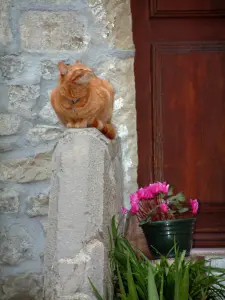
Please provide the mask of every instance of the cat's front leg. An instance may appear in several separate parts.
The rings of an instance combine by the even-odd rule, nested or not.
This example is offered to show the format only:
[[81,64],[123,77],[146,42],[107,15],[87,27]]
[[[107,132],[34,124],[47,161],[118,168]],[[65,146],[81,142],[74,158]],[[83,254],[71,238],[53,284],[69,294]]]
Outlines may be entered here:
[[66,125],[67,128],[75,128],[75,123],[71,122],[68,122]]
[[75,122],[71,121],[67,123],[67,128],[87,128],[87,120],[80,120]]
[[81,121],[77,121],[75,124],[75,128],[87,128],[87,120],[79,120]]

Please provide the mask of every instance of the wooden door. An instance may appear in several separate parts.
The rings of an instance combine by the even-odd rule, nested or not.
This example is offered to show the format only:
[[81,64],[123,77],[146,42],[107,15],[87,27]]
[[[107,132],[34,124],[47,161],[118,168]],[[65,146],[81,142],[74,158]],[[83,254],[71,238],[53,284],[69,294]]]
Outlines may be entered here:
[[[195,241],[195,247],[225,247],[225,0],[131,0],[134,42],[136,47],[135,64],[136,96],[139,161],[138,180],[140,186],[146,185],[155,180],[165,180],[176,186],[179,190],[183,190],[188,197],[197,198],[201,201],[201,205],[196,228]],[[135,222],[129,232],[130,239],[134,241],[137,246],[143,248],[144,240]]]

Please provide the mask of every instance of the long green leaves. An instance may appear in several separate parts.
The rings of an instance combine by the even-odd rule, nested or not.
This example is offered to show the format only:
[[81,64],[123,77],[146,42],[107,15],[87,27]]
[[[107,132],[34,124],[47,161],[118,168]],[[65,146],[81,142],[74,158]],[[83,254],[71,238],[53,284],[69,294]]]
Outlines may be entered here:
[[129,256],[127,258],[127,275],[128,291],[128,299],[131,300],[138,300],[138,296],[136,287],[135,285],[133,276],[130,263]]
[[189,298],[189,268],[187,264],[185,262],[185,256],[186,252],[184,250],[179,256],[179,252],[176,252],[176,255],[174,263],[175,267],[175,284],[174,290],[175,288],[174,295],[174,300],[180,300],[180,299],[184,300],[188,300]]
[[158,292],[157,289],[154,276],[152,264],[149,261],[148,272],[148,300],[159,300]]
[[[224,284],[225,278],[225,269],[212,267],[209,260],[201,260],[185,257],[185,252],[180,253],[175,247],[176,256],[172,261],[166,257],[162,256],[160,260],[156,262],[149,261],[140,250],[134,249],[130,243],[120,234],[115,218],[112,218],[112,223],[109,231],[110,241],[110,249],[109,256],[112,281],[114,288],[114,296],[113,300],[201,300],[225,300],[225,288]],[[97,300],[104,300],[95,288],[92,282],[90,281]],[[105,300],[110,300],[106,298]]]

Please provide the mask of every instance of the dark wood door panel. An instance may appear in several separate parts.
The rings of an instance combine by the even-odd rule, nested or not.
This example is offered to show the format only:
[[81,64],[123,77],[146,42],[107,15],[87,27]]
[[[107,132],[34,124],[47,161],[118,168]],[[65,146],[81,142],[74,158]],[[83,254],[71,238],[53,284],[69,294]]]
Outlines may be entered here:
[[166,17],[191,17],[196,16],[194,17],[209,16],[225,16],[225,4],[224,0],[187,0],[183,1],[177,0],[170,1],[166,0],[149,0],[150,12],[150,17],[161,17],[159,18]]
[[[225,241],[225,145],[224,141],[225,133],[225,20],[223,16],[225,9],[225,1],[219,0],[212,1],[188,0],[181,1],[173,0],[131,0],[133,23],[133,34],[136,51],[135,56],[135,70],[138,146],[139,163],[138,172],[138,182],[141,187],[155,180],[166,180],[185,192],[188,197],[198,198],[202,202],[196,225],[195,246],[216,247],[224,247]],[[142,245],[145,250],[146,245],[139,229],[133,224],[131,230],[133,239],[138,246]]]
[[225,19],[213,18],[202,18],[182,19],[178,19],[168,18],[170,19],[153,20],[149,22],[147,29],[148,29],[147,34],[145,38],[148,39],[148,43],[174,43],[179,42],[184,44],[184,49],[189,44],[193,44],[193,42],[198,42],[203,43],[207,41],[212,43],[214,41],[221,41],[221,42],[225,40],[225,32],[220,22],[225,23]]
[[[194,247],[225,247],[225,204],[221,203],[217,203],[215,200],[215,203],[205,203],[203,202],[200,208],[200,213],[198,214],[195,232],[194,237]],[[212,202],[212,198],[211,201]]]
[[191,197],[197,197],[208,203],[211,201],[224,202],[225,188],[225,144],[223,141],[225,134],[225,67],[225,45],[205,44],[191,44],[185,49],[182,45],[172,46],[172,51],[167,43],[166,48],[154,46],[153,56],[152,60],[154,61],[152,90],[153,112],[153,124],[154,169],[154,178],[161,180],[166,179],[173,183],[180,189],[184,189],[187,194]]
[[225,43],[213,42],[209,43],[205,42],[198,43],[178,44],[153,45],[152,56],[151,60],[153,65],[152,72],[153,130],[153,177],[158,180],[167,180],[185,193],[190,198],[198,198],[202,204],[196,225],[195,246],[202,246],[208,244],[207,240],[215,233],[213,241],[217,239],[217,246],[223,247],[225,241],[221,241],[221,237],[225,237],[222,232],[225,232],[225,205],[224,201],[225,189],[225,143],[223,142],[225,134]]

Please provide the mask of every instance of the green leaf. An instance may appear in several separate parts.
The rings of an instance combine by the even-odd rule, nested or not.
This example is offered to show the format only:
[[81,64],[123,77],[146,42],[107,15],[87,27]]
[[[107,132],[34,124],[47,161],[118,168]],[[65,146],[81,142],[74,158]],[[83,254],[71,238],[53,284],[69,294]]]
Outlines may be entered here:
[[181,214],[187,212],[189,209],[185,207],[182,208],[177,211]]
[[121,296],[126,297],[126,295],[123,283],[120,272],[118,266],[117,267],[117,272],[119,283],[120,290]]
[[163,300],[164,298],[163,291],[164,293],[164,277],[162,273],[161,279],[160,294],[160,300]]
[[176,199],[176,195],[172,195],[167,198],[167,199],[169,202],[169,203]]
[[184,261],[186,253],[185,249],[183,252],[182,250],[181,256],[180,253],[176,253],[180,256],[178,258],[177,256],[178,260],[177,258],[178,262],[178,271],[180,271],[182,266],[182,264]]
[[112,237],[115,238],[117,237],[117,229],[115,215],[112,217],[111,227]]
[[169,213],[173,214],[177,212],[174,210],[169,210]]
[[174,186],[172,185],[169,186],[168,196],[172,196],[173,194]]
[[136,289],[133,278],[132,270],[131,269],[129,258],[129,255],[127,258],[127,275],[128,291],[129,291],[128,298],[130,300],[139,300],[138,297]]
[[146,299],[145,295],[143,291],[138,284],[137,286],[136,284],[136,289],[138,294],[141,298],[142,299]]
[[99,300],[103,300],[102,296],[101,296],[96,288],[90,278],[88,278],[91,285],[94,293],[97,299]]
[[149,222],[149,217],[145,219],[144,219],[139,222],[140,225],[143,225]]
[[148,300],[159,300],[159,298],[156,285],[154,276],[152,266],[150,262],[147,264],[149,265],[148,268]]
[[186,199],[185,195],[181,192],[177,194],[176,195],[176,199],[180,202],[185,202],[186,200]]
[[180,298],[180,299],[184,300],[188,300],[189,298],[189,270],[188,266],[185,270],[183,278],[181,283]]

